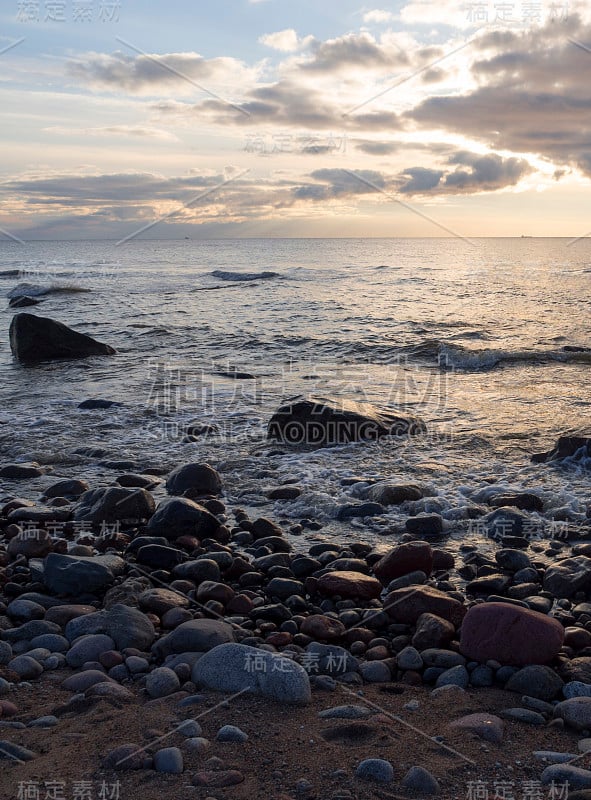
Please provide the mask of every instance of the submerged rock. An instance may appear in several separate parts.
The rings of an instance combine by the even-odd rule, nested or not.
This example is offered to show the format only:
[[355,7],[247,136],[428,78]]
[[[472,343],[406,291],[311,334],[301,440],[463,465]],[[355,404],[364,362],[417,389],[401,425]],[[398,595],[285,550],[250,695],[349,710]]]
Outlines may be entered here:
[[426,432],[426,425],[417,418],[402,412],[380,409],[370,405],[344,399],[312,397],[299,397],[279,408],[271,418],[268,428],[268,438],[281,441],[286,444],[316,446],[376,439],[383,436],[415,435]]
[[113,355],[116,351],[108,345],[101,343],[86,335],[78,332],[57,321],[27,313],[22,313],[15,315],[11,323],[9,333],[11,350],[15,358],[24,363],[31,363],[58,359],[81,358],[96,355]]

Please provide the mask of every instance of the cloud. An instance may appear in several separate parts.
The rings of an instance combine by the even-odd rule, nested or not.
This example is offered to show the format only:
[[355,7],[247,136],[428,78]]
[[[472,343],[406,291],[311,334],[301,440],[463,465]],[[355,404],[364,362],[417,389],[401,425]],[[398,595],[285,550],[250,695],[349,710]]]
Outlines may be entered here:
[[496,191],[516,184],[524,177],[534,170],[526,160],[513,157],[506,158],[494,153],[483,155],[466,151],[458,151],[449,157],[445,169],[434,169],[419,167],[408,168],[398,176],[398,191],[404,194],[446,194],[446,195]]
[[314,49],[314,58],[300,65],[300,69],[309,71],[334,74],[355,69],[369,71],[378,69],[383,71],[397,69],[408,65],[410,61],[407,53],[393,42],[381,43],[367,32],[349,34],[333,39],[318,43]]
[[273,33],[264,35],[259,38],[259,42],[273,49],[286,53],[298,51],[309,45],[315,38],[311,36],[303,38],[299,38],[295,29],[287,29]]
[[390,22],[395,19],[395,15],[391,12],[379,9],[375,9],[364,13],[363,17],[363,21],[368,24],[373,23],[377,23],[377,24]]
[[90,52],[69,61],[66,68],[69,77],[96,90],[124,91],[131,94],[155,95],[172,89],[176,92],[195,93],[197,88],[192,81],[208,87],[222,85],[233,87],[251,84],[257,80],[260,66],[248,67],[240,60],[226,56],[207,59],[196,53],[149,54],[133,56],[120,52],[109,54]]
[[73,137],[80,136],[113,137],[130,137],[147,138],[171,142],[179,142],[178,137],[169,131],[148,127],[125,125],[112,125],[114,126],[79,128],[74,127],[50,126],[43,129],[46,132],[62,136],[69,136]]

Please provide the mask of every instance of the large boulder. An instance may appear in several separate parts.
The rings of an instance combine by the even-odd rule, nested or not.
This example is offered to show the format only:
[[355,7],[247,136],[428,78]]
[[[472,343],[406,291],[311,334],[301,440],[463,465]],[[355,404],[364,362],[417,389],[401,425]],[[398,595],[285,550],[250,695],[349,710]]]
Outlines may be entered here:
[[78,332],[57,321],[27,313],[21,313],[14,316],[10,326],[9,334],[11,350],[15,358],[24,363],[36,362],[59,359],[80,358],[97,355],[113,355],[116,351],[108,345],[101,343],[86,335]]
[[202,506],[186,498],[174,498],[160,504],[151,518],[146,529],[148,535],[164,536],[167,540],[172,541],[182,536],[187,535],[195,536],[200,539],[214,536],[220,524],[216,517]]
[[65,627],[65,636],[71,642],[82,636],[90,634],[104,634],[111,637],[118,649],[133,648],[142,651],[147,651],[155,640],[156,634],[154,627],[146,615],[139,610],[122,604],[116,604],[110,609],[80,616],[70,620]]
[[411,541],[394,548],[381,558],[373,567],[374,573],[385,586],[394,579],[413,572],[420,571],[430,576],[433,565],[433,550],[427,542],[421,541]]
[[339,398],[299,397],[292,400],[278,409],[273,415],[268,426],[268,438],[295,445],[320,446],[366,440],[374,440],[383,436],[415,435],[426,432],[426,425],[420,420],[403,412],[376,408],[372,405]]
[[174,471],[170,473],[166,482],[166,487],[169,494],[174,495],[180,495],[189,490],[197,495],[202,495],[219,494],[222,488],[222,482],[219,473],[212,467],[208,464],[191,463],[177,467]]
[[112,487],[86,491],[80,499],[74,513],[75,520],[99,524],[104,523],[123,522],[136,523],[147,520],[155,513],[155,501],[151,494],[144,489],[132,489]]
[[295,662],[282,656],[242,644],[223,644],[211,650],[200,658],[193,667],[192,679],[195,684],[222,692],[233,692],[247,691],[280,703],[306,705],[311,702],[311,691],[309,677],[303,667]]
[[525,666],[531,664],[545,664],[551,661],[558,653],[564,641],[564,629],[558,621],[538,612],[508,603],[488,602],[473,606],[468,612],[462,624],[460,647],[462,653],[470,659],[483,663],[491,659],[506,665]]
[[384,600],[384,610],[392,617],[395,622],[414,625],[422,614],[429,613],[452,622],[455,626],[459,626],[466,613],[466,607],[458,600],[444,592],[429,586],[418,585],[397,589],[389,593]]
[[557,598],[570,598],[579,591],[588,589],[591,585],[591,558],[584,556],[576,556],[571,558],[567,558],[549,567],[544,575],[543,588]]
[[43,581],[50,592],[59,595],[76,596],[103,590],[115,580],[116,575],[121,574],[125,567],[125,563],[120,557],[108,555],[92,557],[72,556],[55,553],[50,553],[45,560],[43,572]]

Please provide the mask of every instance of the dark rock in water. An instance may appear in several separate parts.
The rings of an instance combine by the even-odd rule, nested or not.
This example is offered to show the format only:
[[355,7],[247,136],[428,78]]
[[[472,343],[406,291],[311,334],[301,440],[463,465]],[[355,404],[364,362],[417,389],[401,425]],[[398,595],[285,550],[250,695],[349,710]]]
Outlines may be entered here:
[[26,313],[16,314],[11,323],[9,333],[11,350],[15,358],[24,363],[31,363],[58,359],[81,358],[97,355],[113,355],[116,351],[108,345],[101,343],[86,335],[73,330],[61,323],[54,320]]
[[557,441],[555,447],[551,450],[544,453],[534,454],[531,459],[535,463],[543,463],[548,461],[559,460],[573,456],[578,451],[584,447],[584,456],[591,456],[591,437],[581,436],[561,436]]
[[103,589],[114,581],[116,574],[121,573],[126,563],[121,559],[115,556],[79,557],[50,553],[45,560],[43,576],[43,580],[48,589],[56,594],[75,596]]
[[212,374],[236,380],[250,380],[256,378],[256,376],[250,373],[242,372],[235,370],[231,370],[227,371],[216,371]]
[[16,464],[8,465],[0,469],[0,477],[3,478],[16,480],[33,478],[38,477],[44,474],[43,469],[36,463],[34,464]]
[[415,501],[420,500],[423,496],[422,490],[417,485],[404,485],[385,483],[381,483],[373,486],[368,490],[367,495],[368,499],[383,505],[399,505],[407,501]]
[[89,399],[81,402],[78,406],[79,409],[87,410],[108,409],[112,407],[120,407],[124,404],[114,401],[107,400],[101,399]]
[[514,507],[520,510],[531,511],[543,511],[544,505],[543,500],[536,494],[529,492],[521,492],[523,493],[505,494],[498,495],[491,499],[490,504],[493,508],[508,507]]
[[258,273],[239,272],[222,270],[215,270],[210,274],[216,278],[227,281],[246,282],[257,280],[262,280],[274,278],[279,276],[279,273],[271,271],[265,271]]
[[426,432],[426,426],[421,420],[401,412],[395,412],[385,409],[378,409],[370,405],[344,399],[312,397],[304,398],[299,396],[277,410],[269,422],[267,435],[269,439],[278,440],[286,444],[316,446],[376,439],[383,436],[415,435]]
[[124,521],[137,522],[149,519],[155,511],[155,502],[151,494],[143,489],[131,489],[111,487],[104,489],[98,489],[86,492],[82,497],[74,513],[74,519],[94,523]]
[[501,540],[508,536],[520,536],[524,530],[528,530],[531,526],[529,517],[521,512],[508,507],[502,507],[487,515],[483,519],[487,527],[488,537]]
[[462,624],[460,647],[462,653],[471,659],[483,663],[492,658],[502,664],[523,666],[533,664],[544,664],[550,662],[559,652],[564,640],[564,628],[558,621],[540,613],[508,603],[487,602],[470,608]]
[[38,305],[41,301],[35,298],[25,295],[24,296],[14,297],[9,300],[9,308],[21,308],[33,306]]
[[89,490],[89,486],[87,482],[83,480],[73,479],[66,479],[57,482],[44,490],[44,497],[48,498],[63,497],[69,498],[74,497],[78,497]]
[[584,556],[570,557],[550,566],[546,571],[543,583],[544,590],[551,592],[556,598],[569,598],[581,590],[585,590],[591,586],[591,558]]
[[166,487],[169,494],[174,495],[181,495],[188,490],[192,490],[203,495],[215,494],[219,494],[222,488],[222,481],[217,471],[208,464],[193,463],[180,466],[170,473],[166,483]]
[[337,519],[342,520],[352,519],[353,518],[379,516],[385,512],[385,508],[379,503],[366,502],[366,503],[344,505],[340,507],[337,512]]
[[421,514],[414,517],[411,517],[406,520],[405,527],[410,533],[427,538],[435,538],[440,537],[443,533],[443,518],[438,514]]
[[160,504],[151,518],[146,529],[147,535],[161,535],[172,541],[184,535],[194,535],[201,539],[214,536],[220,525],[219,521],[208,511],[200,505],[188,499],[175,498]]

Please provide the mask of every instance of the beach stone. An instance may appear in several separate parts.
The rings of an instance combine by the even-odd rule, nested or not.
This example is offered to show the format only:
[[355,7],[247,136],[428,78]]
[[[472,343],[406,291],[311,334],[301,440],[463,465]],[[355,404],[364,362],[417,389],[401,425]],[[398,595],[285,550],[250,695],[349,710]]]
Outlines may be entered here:
[[297,398],[279,408],[272,416],[268,426],[267,437],[288,444],[302,444],[319,447],[333,444],[376,439],[388,435],[417,435],[426,431],[426,425],[417,418],[406,414],[379,409],[371,405],[341,398],[330,398],[310,396]]
[[168,571],[172,571],[176,566],[181,564],[187,560],[187,554],[181,550],[171,547],[159,544],[147,544],[139,548],[136,557],[138,563],[156,569],[162,569]]
[[4,678],[0,678],[0,697],[2,697],[8,695],[10,691],[10,683],[6,680]]
[[248,740],[248,735],[238,727],[231,725],[226,725],[219,729],[216,736],[216,740],[220,742],[232,742],[241,743]]
[[288,485],[286,486],[281,486],[267,491],[266,495],[269,500],[294,500],[302,494],[302,490],[295,486]]
[[459,653],[454,651],[435,648],[430,648],[421,652],[421,656],[425,665],[429,667],[434,667],[446,670],[456,666],[463,666],[467,663],[465,657]]
[[34,638],[30,643],[32,648],[44,648],[49,650],[52,654],[59,653],[66,653],[70,647],[70,642],[63,636],[56,634],[46,634]]
[[392,580],[413,572],[421,571],[427,575],[431,574],[433,563],[433,550],[427,542],[419,541],[412,541],[395,547],[378,561],[373,567],[374,574],[385,586]]
[[412,646],[408,646],[398,653],[397,658],[398,667],[403,670],[415,670],[417,671],[422,669],[424,665],[422,657],[416,648]]
[[6,610],[6,614],[14,621],[18,623],[25,622],[35,619],[42,619],[45,614],[45,609],[37,603],[18,598],[10,602]]
[[407,519],[405,523],[406,530],[414,535],[429,538],[439,538],[444,530],[443,517],[439,514],[432,514],[422,513]]
[[484,688],[492,686],[494,683],[494,673],[493,669],[485,665],[479,665],[470,672],[470,685],[476,688]]
[[161,667],[152,671],[146,678],[146,689],[151,698],[158,698],[165,697],[179,690],[180,686],[179,678],[175,672],[167,667]]
[[125,770],[140,770],[146,768],[148,759],[145,750],[138,745],[132,743],[128,743],[119,746],[113,750],[109,752],[104,760],[105,766],[118,771]]
[[63,629],[67,624],[71,620],[78,617],[95,613],[96,609],[92,606],[88,605],[74,604],[65,604],[51,607],[46,611],[45,620],[49,622],[54,623]]
[[386,588],[386,592],[389,593],[399,589],[411,586],[419,585],[427,583],[427,575],[421,571],[414,571],[393,580],[389,582]]
[[88,491],[82,495],[74,512],[74,519],[78,521],[84,521],[94,524],[111,523],[124,521],[137,522],[148,520],[153,514],[155,510],[155,501],[151,494],[144,489],[131,489],[119,487],[109,487]]
[[242,772],[238,770],[220,770],[216,771],[210,770],[203,770],[193,775],[193,785],[211,788],[223,788],[237,785],[244,782],[245,778]]
[[77,668],[90,661],[97,661],[102,653],[115,649],[115,642],[108,636],[104,634],[89,634],[75,641],[67,653],[66,658],[68,665],[73,668]]
[[38,678],[43,672],[43,668],[41,664],[33,658],[27,655],[19,655],[11,660],[8,664],[8,669],[14,671],[22,680],[29,680]]
[[46,620],[33,620],[23,624],[16,628],[9,629],[2,631],[2,638],[12,645],[18,642],[25,641],[30,641],[36,637],[48,633],[54,633],[58,634],[62,632],[59,626]]
[[447,685],[454,685],[459,686],[464,689],[468,687],[470,675],[464,665],[457,665],[446,670],[436,679],[436,688]]
[[[556,764],[548,766],[543,772],[540,778],[543,785],[553,784],[558,785],[563,785],[568,782],[569,789],[586,789],[591,787],[591,771],[571,765],[565,764]],[[569,790],[569,797],[573,794]]]
[[[147,659],[136,656],[131,656],[125,659],[125,666],[133,676],[135,675],[148,672],[149,668],[149,663]],[[114,667],[121,668],[122,665],[118,664]],[[99,658],[100,663],[103,663],[103,659]]]
[[168,747],[156,751],[154,755],[154,768],[156,772],[168,774],[182,774],[184,769],[183,755],[178,747]]
[[432,795],[439,794],[440,790],[440,786],[437,780],[429,771],[422,767],[418,766],[414,766],[405,775],[401,783],[402,788],[411,792],[416,792],[422,795]]
[[171,542],[185,535],[195,536],[200,539],[214,536],[220,525],[219,521],[207,509],[195,502],[186,498],[175,498],[159,504],[154,514],[150,519],[146,528],[147,535],[163,536]]
[[458,730],[464,733],[475,735],[482,739],[496,744],[500,744],[503,738],[505,725],[502,719],[496,715],[484,713],[473,713],[462,717],[452,722],[448,726],[450,730]]
[[391,783],[394,779],[394,769],[391,763],[383,759],[373,758],[363,760],[358,766],[355,771],[355,776],[363,780],[379,783]]
[[124,687],[115,682],[98,682],[85,691],[86,697],[106,698],[118,702],[124,702],[129,703],[135,700],[134,694]]
[[368,683],[389,683],[392,679],[392,673],[388,665],[383,661],[378,660],[361,663],[359,670],[364,681]]
[[388,594],[384,600],[384,610],[397,622],[411,625],[415,624],[420,616],[425,613],[430,613],[448,620],[455,625],[459,625],[466,614],[466,607],[459,601],[446,593],[429,586],[416,586],[396,590]]
[[[225,607],[235,596],[235,591],[228,585],[220,582],[207,580],[200,583],[196,593],[196,597],[199,602],[205,603],[211,600],[222,603]],[[276,590],[278,587],[276,583],[272,588],[273,581],[282,581],[287,579],[276,578],[271,581],[267,588],[271,594],[271,588]],[[292,584],[295,582],[287,581]]]
[[519,707],[520,708],[512,708],[504,709],[498,713],[505,719],[515,720],[526,724],[537,725],[544,725],[546,721],[543,715],[533,710]]
[[84,334],[78,332],[55,320],[27,313],[19,313],[14,316],[11,322],[9,332],[10,345],[13,356],[22,363],[29,363],[59,359],[82,358],[95,355],[112,355],[116,352],[112,347],[99,342]]
[[580,656],[572,659],[561,667],[561,677],[567,682],[571,682],[575,681],[587,684],[591,684],[591,657],[585,656]]
[[333,596],[337,595],[343,598],[359,598],[368,600],[379,598],[382,591],[382,585],[379,581],[372,577],[359,572],[351,571],[343,571],[338,570],[324,574],[318,580],[317,588],[319,592],[326,595]]
[[583,555],[565,559],[553,564],[546,570],[543,581],[543,588],[557,598],[570,598],[578,592],[588,590],[591,586],[591,559]]
[[166,654],[192,652],[206,652],[220,645],[230,643],[234,641],[233,629],[227,622],[209,619],[198,619],[183,623],[166,636],[157,642],[157,649]]
[[591,697],[575,697],[563,701],[555,705],[554,710],[554,716],[564,720],[565,724],[576,730],[587,730],[591,729]]
[[514,549],[507,548],[496,551],[495,555],[495,559],[500,568],[515,573],[523,569],[531,567],[531,561],[528,555],[522,551]]
[[591,697],[591,684],[583,683],[579,681],[570,681],[564,685],[562,690],[564,698],[569,699],[575,697]]
[[418,651],[430,648],[439,648],[444,647],[451,642],[455,635],[455,627],[451,622],[433,614],[429,613],[423,613],[417,619],[415,632],[412,638],[412,644]]
[[149,619],[138,609],[121,604],[116,604],[109,609],[74,618],[67,623],[65,629],[65,635],[71,643],[81,635],[102,633],[110,636],[118,650],[133,648],[143,651],[148,650],[157,636],[153,625]]
[[192,679],[195,684],[223,692],[236,692],[245,689],[258,695],[289,704],[305,705],[311,702],[310,680],[306,672],[299,664],[280,656],[242,644],[222,644],[214,648],[200,658],[194,666],[192,672]]
[[304,585],[300,582],[290,578],[274,577],[267,585],[265,590],[267,595],[270,597],[276,597],[282,600],[285,600],[293,595],[302,596],[304,593]]
[[188,598],[168,589],[160,588],[154,588],[146,591],[141,594],[138,599],[140,608],[144,611],[153,613],[161,617],[168,611],[175,608],[187,608],[191,605]]
[[342,622],[331,617],[317,614],[308,617],[301,623],[300,632],[316,640],[325,641],[332,641],[339,640],[344,634],[346,629]]
[[564,684],[563,680],[550,667],[538,665],[531,665],[523,668],[510,677],[504,688],[507,690],[523,694],[546,701],[552,700],[560,694]]
[[7,552],[11,559],[21,555],[28,559],[33,558],[44,558],[53,550],[54,544],[50,534],[44,530],[37,530],[32,534],[28,531],[22,531],[10,540],[7,546]]
[[0,478],[5,478],[11,480],[23,480],[30,479],[42,476],[45,473],[38,463],[28,464],[23,463],[21,464],[11,464],[0,468]]
[[3,760],[27,762],[32,760],[37,757],[37,754],[32,751],[14,743],[4,740],[0,740],[0,760]]
[[222,481],[218,472],[207,463],[190,463],[178,467],[169,474],[166,483],[167,492],[171,495],[182,495],[186,490],[191,490],[198,495],[218,495],[222,489]]
[[508,536],[521,536],[525,527],[526,529],[530,520],[529,516],[510,507],[501,507],[493,512],[484,516],[482,521],[486,524],[488,536],[493,539],[502,540]]
[[[19,708],[11,702],[7,700],[0,700],[0,717],[12,717],[19,713]],[[7,681],[1,680],[7,684],[10,689],[10,686]],[[0,695],[4,692],[0,691]]]
[[203,731],[201,725],[195,720],[191,719],[187,719],[180,723],[177,729],[177,731],[187,738],[193,738],[202,736]]
[[543,664],[549,662],[558,654],[564,640],[564,629],[558,621],[537,612],[507,603],[489,602],[476,605],[470,608],[462,624],[460,644],[460,649],[463,654],[483,664],[492,659],[501,664],[523,666],[531,664]]
[[384,506],[393,505],[399,505],[408,501],[416,501],[422,499],[423,493],[419,486],[407,484],[379,483],[370,487],[367,492],[367,498]]
[[90,487],[86,481],[77,479],[65,479],[59,481],[44,489],[43,493],[44,497],[49,498],[61,497],[70,498],[76,498],[88,491]]
[[55,594],[77,596],[98,591],[105,588],[114,581],[116,575],[122,572],[125,567],[125,562],[116,556],[76,557],[51,552],[44,561],[43,581],[49,590]]
[[96,684],[106,682],[113,682],[111,678],[97,669],[90,669],[72,675],[64,680],[61,685],[63,689],[77,693],[84,692]]
[[58,718],[52,715],[47,715],[38,718],[28,723],[27,727],[40,728],[51,728],[56,726],[59,722]]

